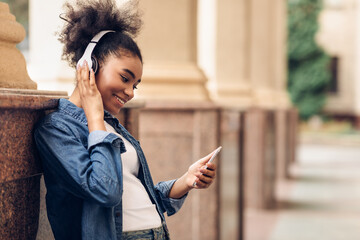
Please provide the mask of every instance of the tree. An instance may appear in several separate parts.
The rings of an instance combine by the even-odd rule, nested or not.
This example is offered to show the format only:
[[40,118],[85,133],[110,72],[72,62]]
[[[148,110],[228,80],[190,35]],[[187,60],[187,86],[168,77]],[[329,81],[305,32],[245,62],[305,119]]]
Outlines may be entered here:
[[315,35],[318,29],[317,17],[322,7],[322,0],[288,0],[288,64],[289,68],[288,75],[288,88],[293,103],[298,107],[301,119],[306,119],[320,112],[326,101],[327,90],[330,82],[330,70],[329,72],[330,57],[315,43]]

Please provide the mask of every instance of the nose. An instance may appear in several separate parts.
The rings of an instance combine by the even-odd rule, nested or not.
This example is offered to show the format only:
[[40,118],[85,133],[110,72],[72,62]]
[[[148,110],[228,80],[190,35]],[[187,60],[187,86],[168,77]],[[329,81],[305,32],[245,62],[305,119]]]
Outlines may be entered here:
[[132,99],[134,96],[134,91],[133,86],[128,86],[130,87],[126,87],[124,90],[125,95],[128,97],[128,100]]

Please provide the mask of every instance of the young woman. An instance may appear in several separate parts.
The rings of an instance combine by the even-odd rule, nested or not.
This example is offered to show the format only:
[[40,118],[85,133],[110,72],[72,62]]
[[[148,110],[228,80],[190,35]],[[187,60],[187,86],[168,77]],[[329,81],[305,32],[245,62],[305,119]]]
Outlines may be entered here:
[[[179,210],[190,190],[207,188],[215,178],[216,165],[208,162],[212,153],[191,165],[186,173],[178,179],[153,184],[147,162],[139,144],[119,122],[113,115],[118,113],[124,105],[134,97],[134,90],[140,85],[143,66],[141,53],[133,38],[139,30],[141,22],[135,6],[130,5],[119,10],[113,0],[91,1],[87,0],[65,5],[66,13],[61,17],[67,21],[58,39],[64,44],[64,56],[72,66],[77,68],[76,77],[76,87],[69,99],[60,99],[56,110],[39,121],[35,128],[34,137],[43,165],[45,182],[47,189],[46,201],[48,218],[56,239],[110,240],[115,239],[169,239],[164,216],[164,211],[170,216]],[[90,41],[94,48],[90,53],[93,59],[79,62],[83,55],[89,54]]]

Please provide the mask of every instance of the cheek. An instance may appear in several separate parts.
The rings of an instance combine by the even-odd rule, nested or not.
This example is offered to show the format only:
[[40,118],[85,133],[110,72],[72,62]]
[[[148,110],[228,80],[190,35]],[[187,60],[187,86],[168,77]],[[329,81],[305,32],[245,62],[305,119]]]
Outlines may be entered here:
[[100,78],[98,79],[97,79],[96,83],[98,90],[102,96],[103,98],[110,94],[111,88],[111,87],[107,81],[105,80],[107,79]]
[[103,85],[101,81],[97,81],[99,82],[96,82],[97,88],[100,93],[103,98],[104,96],[106,87]]

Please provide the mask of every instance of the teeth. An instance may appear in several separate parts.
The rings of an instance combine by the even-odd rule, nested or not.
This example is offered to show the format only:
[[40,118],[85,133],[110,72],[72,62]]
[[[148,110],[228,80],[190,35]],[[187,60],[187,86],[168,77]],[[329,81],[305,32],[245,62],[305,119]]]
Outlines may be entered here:
[[121,104],[125,104],[125,102],[119,98],[120,97],[115,96],[117,99]]

